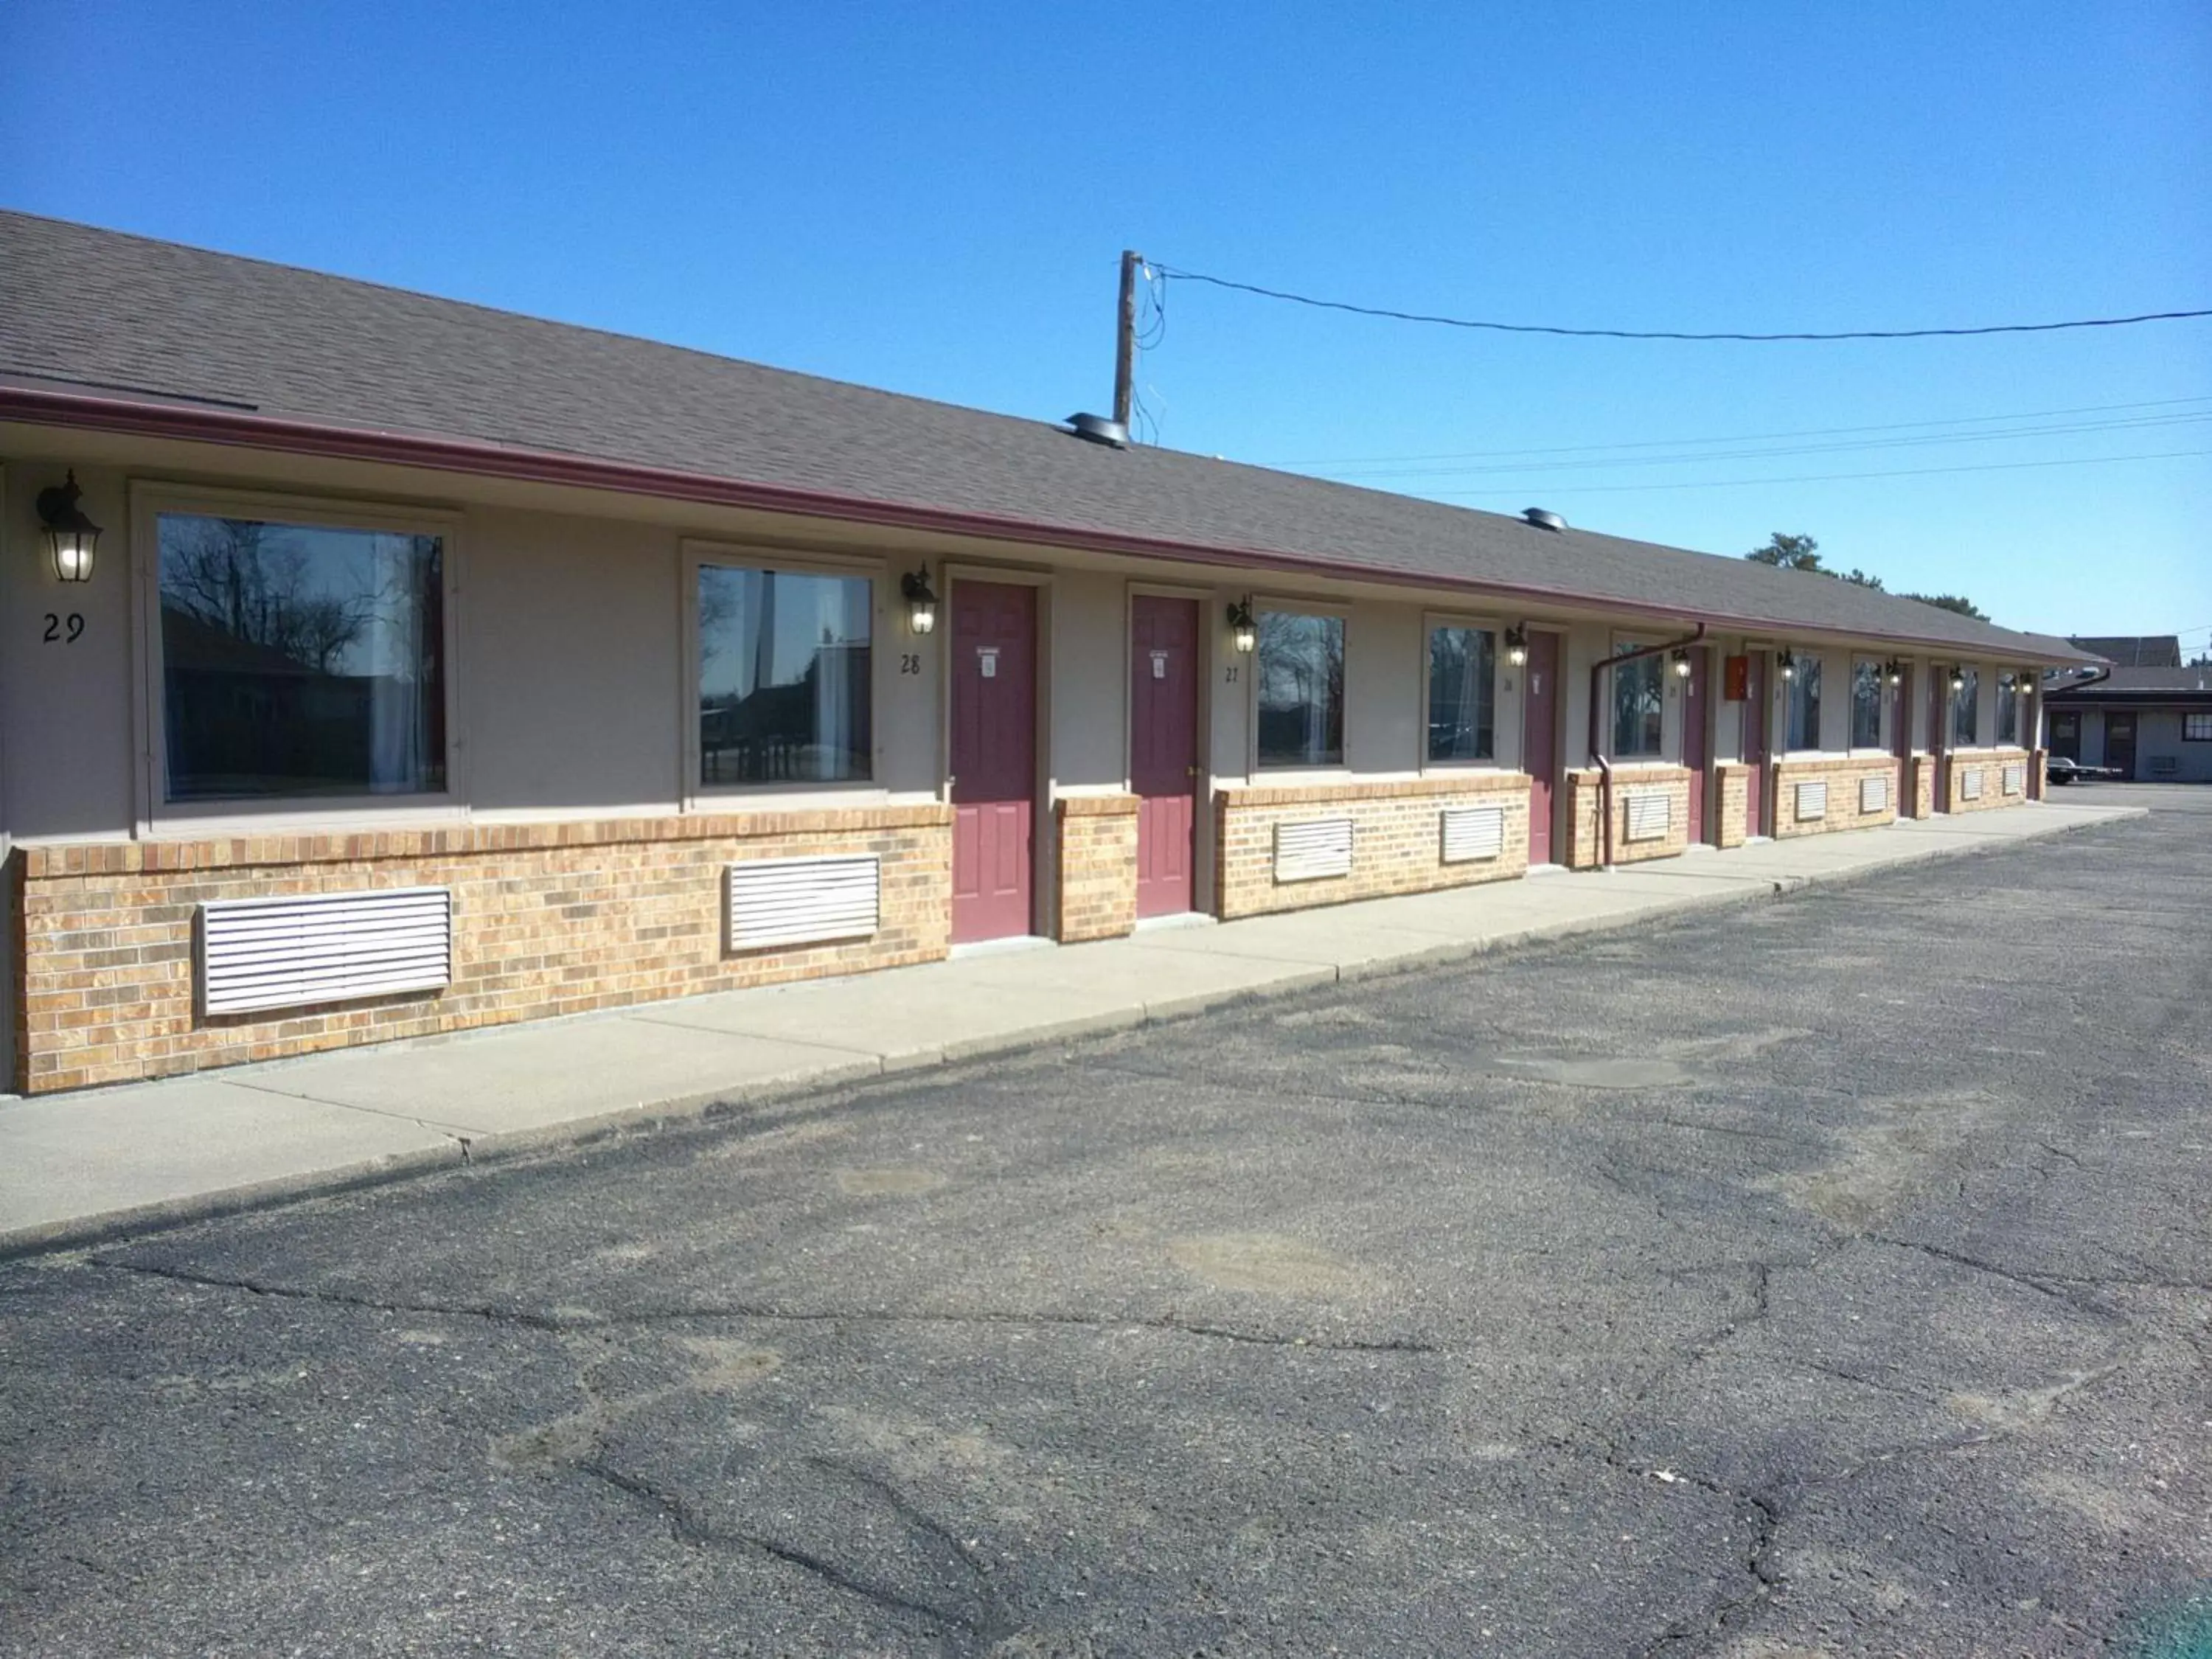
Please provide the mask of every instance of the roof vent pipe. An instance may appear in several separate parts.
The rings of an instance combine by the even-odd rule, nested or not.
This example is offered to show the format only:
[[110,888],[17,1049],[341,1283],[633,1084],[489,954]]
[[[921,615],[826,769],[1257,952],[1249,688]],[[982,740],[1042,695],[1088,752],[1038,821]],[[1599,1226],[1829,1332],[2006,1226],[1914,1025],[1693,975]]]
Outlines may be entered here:
[[1531,526],[1555,532],[1564,532],[1568,526],[1563,516],[1554,512],[1537,507],[1525,509],[1522,516],[1525,522]]
[[1128,441],[1127,428],[1124,422],[1089,413],[1077,413],[1068,417],[1068,423],[1075,435],[1092,442],[1119,449],[1127,448]]

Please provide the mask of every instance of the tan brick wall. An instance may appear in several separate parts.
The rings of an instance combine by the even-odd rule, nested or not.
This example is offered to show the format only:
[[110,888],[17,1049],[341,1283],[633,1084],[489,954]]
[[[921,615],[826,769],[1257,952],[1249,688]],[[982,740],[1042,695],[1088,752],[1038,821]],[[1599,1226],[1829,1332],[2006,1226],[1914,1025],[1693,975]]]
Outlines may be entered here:
[[1749,836],[1748,764],[1741,763],[1721,763],[1715,767],[1717,821],[1715,844],[1722,849],[1742,846]]
[[[1687,806],[1691,773],[1683,768],[1641,766],[1614,773],[1612,801],[1614,864],[1619,865],[1680,855],[1687,847]],[[1598,805],[1601,775],[1595,768],[1568,772],[1566,778],[1571,823],[1568,864],[1572,869],[1597,867],[1604,860]],[[1626,830],[1630,793],[1662,790],[1668,797],[1668,830],[1663,839],[1630,842]]]
[[[1216,912],[1224,919],[1516,878],[1527,871],[1529,779],[1513,772],[1413,780],[1224,789],[1216,794]],[[1352,870],[1351,876],[1278,884],[1273,872],[1275,824],[1340,816],[1353,822]],[[1503,850],[1496,859],[1446,865],[1442,859],[1440,813],[1445,807],[1489,805],[1504,808]]]
[[[27,1092],[54,1091],[755,985],[939,959],[950,943],[951,810],[936,805],[833,811],[471,827],[406,832],[19,848],[22,972],[15,1083]],[[313,1008],[208,1018],[196,1006],[194,947],[196,908],[206,901],[421,885],[453,890],[453,984],[443,989]],[[866,853],[882,860],[879,931],[865,939],[732,955],[725,949],[723,865],[747,859]]]
[[[2028,765],[2029,757],[2026,749],[2008,748],[1944,757],[1949,768],[1949,811],[1954,814],[2016,805],[2029,799],[2025,790],[2019,795],[2005,795],[2002,788],[2002,769],[2008,764]],[[1960,792],[1960,781],[1964,772],[1978,768],[1983,771],[1982,793],[1978,799],[1966,799]],[[2033,781],[2033,769],[2030,766],[2028,782]]]
[[1063,944],[1117,937],[1132,932],[1136,920],[1136,866],[1139,800],[1135,795],[1064,797],[1056,802],[1059,890],[1056,938]]
[[1935,810],[1936,775],[1939,762],[1936,757],[1923,754],[1914,756],[1906,764],[1915,804],[1915,817],[1923,819],[1932,815]]
[[[1777,806],[1773,835],[1778,840],[1838,830],[1887,824],[1895,822],[1899,764],[1893,757],[1883,758],[1800,760],[1782,763],[1777,769]],[[1825,781],[1828,786],[1825,814],[1821,818],[1800,822],[1796,816],[1796,790],[1798,783]],[[1863,813],[1859,809],[1861,780],[1873,775],[1888,780],[1882,809]]]

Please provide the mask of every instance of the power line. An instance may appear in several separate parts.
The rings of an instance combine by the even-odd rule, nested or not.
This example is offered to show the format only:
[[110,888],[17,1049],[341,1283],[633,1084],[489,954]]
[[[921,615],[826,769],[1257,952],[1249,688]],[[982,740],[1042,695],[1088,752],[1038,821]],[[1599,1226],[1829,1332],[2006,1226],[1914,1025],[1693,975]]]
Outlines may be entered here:
[[1779,432],[1533,448],[1328,458],[1315,460],[1255,463],[1286,470],[1397,464],[1433,460],[1446,461],[1573,454],[1703,444],[1770,441],[1792,438],[1833,436],[1908,430],[2172,407],[2182,404],[2212,402],[2212,393],[2190,397],[1973,416],[1866,425],[1786,430]]
[[1370,481],[1494,473],[1518,475],[1567,471],[1613,470],[1702,463],[1717,459],[1751,459],[1908,448],[2143,429],[2212,422],[2212,410],[2119,421],[2033,426],[1984,433],[1930,434],[1835,443],[1597,459],[1404,468],[1336,469],[1319,474],[1345,481]]
[[1152,268],[1164,277],[1198,283],[1315,308],[1387,319],[1477,331],[1573,337],[1691,342],[1825,342],[1926,338],[2045,332],[2212,317],[2212,309],[2180,310],[2052,322],[1916,329],[1777,332],[1649,331],[1517,324],[1423,313],[1319,298],[1224,278],[1152,262]]
[[[2157,452],[2130,455],[2056,459],[2042,460],[1835,474],[1630,484],[1559,486],[1563,494],[1613,493],[1639,490],[1667,490],[1911,477],[2185,458],[2212,455],[2212,449],[2179,452]],[[1522,492],[1517,485],[1513,489],[1429,492],[1437,499],[1501,498]]]

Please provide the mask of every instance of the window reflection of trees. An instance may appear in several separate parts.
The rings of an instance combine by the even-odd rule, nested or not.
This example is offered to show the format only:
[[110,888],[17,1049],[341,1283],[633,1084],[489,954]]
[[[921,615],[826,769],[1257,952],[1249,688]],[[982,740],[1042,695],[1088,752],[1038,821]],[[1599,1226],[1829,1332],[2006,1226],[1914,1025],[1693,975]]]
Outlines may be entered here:
[[[1661,754],[1663,713],[1662,665],[1656,656],[1617,665],[1612,671],[1613,713],[1613,758],[1656,757]],[[1616,648],[1616,655],[1640,648],[1635,642],[1625,642]]]
[[864,780],[872,775],[872,589],[867,579],[702,565],[698,575],[700,782],[707,786]]
[[1261,765],[1340,764],[1344,681],[1344,622],[1337,617],[1262,611],[1258,617],[1258,751]]
[[1433,628],[1429,634],[1430,675],[1428,754],[1431,761],[1486,760],[1492,757],[1494,748],[1493,695],[1495,653],[1493,635],[1487,630],[1449,626]]
[[158,522],[169,797],[173,799],[433,791],[444,787],[442,544],[439,537],[167,514]]

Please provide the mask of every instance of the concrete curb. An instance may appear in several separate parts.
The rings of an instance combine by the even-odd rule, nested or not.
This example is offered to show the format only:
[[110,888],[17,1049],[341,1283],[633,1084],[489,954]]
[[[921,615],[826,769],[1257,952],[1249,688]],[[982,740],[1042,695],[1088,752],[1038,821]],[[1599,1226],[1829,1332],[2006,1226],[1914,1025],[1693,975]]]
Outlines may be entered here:
[[[1843,885],[1888,872],[1966,857],[2150,816],[2140,807],[2113,810],[2093,821],[2055,823],[2004,838],[1960,835],[1959,845],[1929,848],[1835,872],[1741,877],[1740,891],[1693,893],[1614,914],[1571,918],[1343,964],[1304,964],[1265,984],[1169,998],[928,1049],[829,1064],[816,1072],[633,1105],[611,1112],[501,1133],[467,1137],[445,1127],[453,1146],[295,1174],[88,1216],[0,1231],[0,1261],[114,1242],[121,1237],[440,1173],[512,1161],[625,1137],[686,1127],[744,1110],[814,1097],[881,1078],[1003,1057],[1324,988],[1416,972],[1594,933],[1624,932],[1686,916],[1747,908],[1817,888]],[[1694,870],[1638,872],[1704,874]]]

